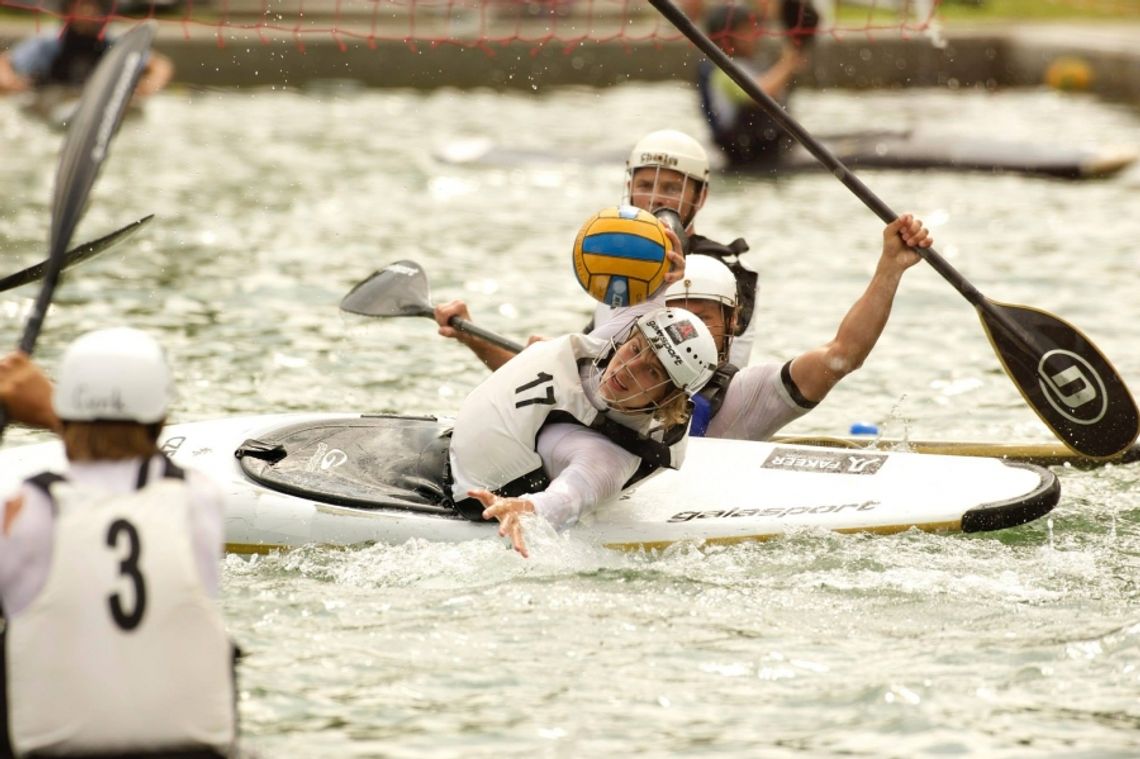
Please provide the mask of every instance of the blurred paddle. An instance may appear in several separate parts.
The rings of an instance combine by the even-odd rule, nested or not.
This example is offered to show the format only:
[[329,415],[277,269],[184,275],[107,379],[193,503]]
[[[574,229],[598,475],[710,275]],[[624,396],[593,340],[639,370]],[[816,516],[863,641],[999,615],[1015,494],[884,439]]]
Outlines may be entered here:
[[[1004,368],[1027,403],[1062,442],[1076,452],[1095,458],[1107,458],[1124,452],[1140,435],[1140,413],[1125,383],[1102,352],[1074,326],[1045,311],[1021,305],[995,302],[984,296],[931,247],[914,250],[976,308],[987,335]],[[648,0],[652,5],[767,113],[887,224],[899,216],[758,86],[752,77],[711,41],[671,0]]]
[[[340,302],[340,310],[364,316],[387,317],[421,316],[435,320],[426,273],[417,262],[402,259],[374,273],[356,285]],[[455,329],[475,336],[504,349],[517,353],[523,350],[524,346],[458,317],[452,317],[448,324]]]
[[[127,239],[153,219],[154,215],[150,214],[109,234],[81,245],[67,252],[64,256],[61,269],[66,270],[106,251]],[[46,260],[0,279],[0,292],[10,290],[39,279],[43,276],[50,260]]]
[[[63,143],[53,199],[49,254],[44,266],[42,286],[28,319],[18,349],[28,355],[32,355],[65,261],[67,246],[82,215],[92,186],[108,153],[109,144],[116,131],[146,63],[146,56],[155,34],[156,24],[152,21],[139,25],[121,37],[101,60],[84,87],[82,96]],[[0,407],[0,437],[7,425],[7,413]]]

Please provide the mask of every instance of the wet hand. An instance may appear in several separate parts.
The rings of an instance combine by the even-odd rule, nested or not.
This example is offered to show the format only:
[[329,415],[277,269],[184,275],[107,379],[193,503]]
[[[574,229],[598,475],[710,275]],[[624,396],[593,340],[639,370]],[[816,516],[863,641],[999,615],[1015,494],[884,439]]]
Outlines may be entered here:
[[449,324],[450,320],[457,317],[466,321],[472,321],[467,306],[462,300],[455,300],[434,306],[433,315],[439,327],[438,334],[448,338],[459,339],[461,333]]
[[483,489],[474,489],[469,491],[468,495],[480,501],[485,507],[482,515],[484,519],[496,518],[500,522],[499,535],[507,538],[511,541],[513,548],[525,558],[529,556],[523,537],[523,530],[520,518],[522,514],[534,513],[534,506],[532,502],[526,499],[518,498],[503,498]]

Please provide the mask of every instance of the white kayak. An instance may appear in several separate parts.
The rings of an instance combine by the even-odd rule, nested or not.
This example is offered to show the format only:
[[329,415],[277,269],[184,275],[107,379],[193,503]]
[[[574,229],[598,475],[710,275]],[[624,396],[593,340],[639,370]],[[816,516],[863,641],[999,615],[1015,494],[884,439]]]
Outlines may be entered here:
[[[1039,466],[996,459],[693,438],[682,470],[659,473],[571,528],[575,537],[615,548],[659,548],[681,541],[725,543],[771,538],[795,530],[892,533],[914,528],[933,531],[978,532],[1016,527],[1047,514],[1058,502],[1061,487],[1054,473]],[[178,464],[207,472],[227,494],[226,543],[231,552],[258,552],[307,544],[400,543],[413,538],[455,542],[496,536],[494,524],[469,522],[440,502],[449,419],[430,417],[363,416],[356,414],[289,414],[241,417],[169,426],[162,447]],[[45,469],[59,470],[65,465],[60,444],[53,442],[0,451],[0,467],[6,487]]]
[[[818,136],[820,141],[851,170],[931,170],[992,173],[1001,172],[1077,180],[1098,179],[1114,175],[1136,162],[1138,157],[1134,148],[1113,146],[1089,147],[1067,144],[1041,145],[986,138],[964,138],[945,134],[913,132],[892,132],[882,130]],[[605,150],[572,152],[540,148],[530,149],[498,144],[487,138],[455,139],[436,148],[433,155],[440,162],[453,165],[504,167],[547,166],[573,164],[596,165],[620,165],[626,161],[627,151]],[[775,163],[720,167],[720,172],[734,176],[774,176],[823,170],[824,166],[806,148],[796,145]],[[717,157],[720,151],[710,146],[709,153]]]

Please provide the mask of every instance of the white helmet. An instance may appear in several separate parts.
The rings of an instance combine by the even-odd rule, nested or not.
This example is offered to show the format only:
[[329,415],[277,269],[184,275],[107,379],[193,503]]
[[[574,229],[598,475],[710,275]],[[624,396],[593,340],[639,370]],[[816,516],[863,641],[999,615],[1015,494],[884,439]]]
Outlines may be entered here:
[[635,326],[645,337],[654,353],[666,370],[675,386],[691,396],[699,391],[711,378],[718,363],[718,354],[715,341],[708,327],[695,315],[683,309],[670,307],[657,310],[644,315],[636,321]]
[[693,254],[685,257],[685,269],[683,278],[669,286],[665,293],[665,301],[677,299],[712,300],[730,308],[735,308],[737,304],[737,281],[731,270],[720,260],[712,256]]
[[54,395],[53,403],[57,416],[63,421],[132,421],[143,424],[157,423],[165,418],[172,395],[172,377],[162,349],[155,340],[145,333],[131,328],[111,328],[90,332],[76,339],[65,351],[59,370],[59,379]]
[[627,160],[627,174],[630,178],[636,169],[644,167],[653,167],[675,170],[703,184],[708,182],[710,174],[709,161],[706,151],[698,141],[681,131],[666,129],[648,133],[634,145]]

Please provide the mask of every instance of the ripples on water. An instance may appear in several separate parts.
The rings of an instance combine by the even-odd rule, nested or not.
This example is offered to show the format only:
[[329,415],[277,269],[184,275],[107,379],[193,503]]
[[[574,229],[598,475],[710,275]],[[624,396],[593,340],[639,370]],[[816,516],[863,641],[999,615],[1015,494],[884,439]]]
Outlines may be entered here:
[[[1063,499],[1052,518],[996,535],[875,537],[802,534],[763,544],[707,550],[681,546],[654,556],[615,553],[534,528],[534,557],[525,563],[494,541],[449,546],[424,543],[226,559],[224,602],[232,631],[249,654],[241,674],[247,748],[267,756],[822,755],[1135,756],[1140,750],[1140,620],[1137,589],[1140,519],[1136,468],[1110,467],[1093,472],[1062,471]],[[39,351],[50,367],[67,341],[86,329],[123,320],[161,333],[176,363],[181,391],[177,419],[287,410],[451,411],[484,373],[464,350],[436,339],[431,321],[342,318],[335,304],[358,279],[400,257],[423,263],[437,299],[467,298],[478,322],[517,337],[578,329],[590,309],[568,273],[568,246],[582,219],[620,196],[621,166],[448,167],[431,159],[432,149],[459,137],[486,136],[521,147],[623,150],[647,129],[670,125],[702,133],[689,91],[676,85],[655,85],[526,95],[485,92],[170,92],[119,134],[76,239],[91,238],[152,211],[159,217],[132,245],[85,266],[61,288]],[[1109,181],[1077,184],[1002,176],[867,173],[865,181],[896,211],[913,210],[933,226],[939,249],[989,297],[1044,307],[1073,321],[1096,340],[1134,387],[1140,380],[1136,169]],[[841,434],[854,419],[877,422],[890,437],[1048,440],[1002,372],[968,303],[922,265],[905,278],[890,326],[867,365],[790,431]],[[701,230],[715,238],[748,237],[763,278],[761,312],[767,324],[754,358],[782,360],[829,338],[878,258],[880,223],[834,179],[822,174],[769,182],[718,178]],[[796,112],[809,129],[920,128],[1042,142],[1136,143],[1137,113],[1122,107],[1037,90],[1033,92],[799,93]],[[5,153],[7,192],[0,200],[0,242],[6,272],[42,255],[59,140],[2,103],[0,137],[22,149]],[[0,313],[14,337],[35,288],[2,296]]]

